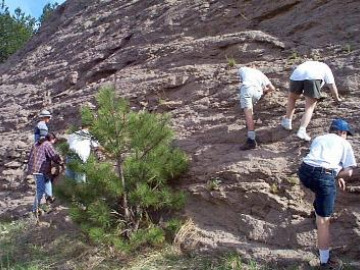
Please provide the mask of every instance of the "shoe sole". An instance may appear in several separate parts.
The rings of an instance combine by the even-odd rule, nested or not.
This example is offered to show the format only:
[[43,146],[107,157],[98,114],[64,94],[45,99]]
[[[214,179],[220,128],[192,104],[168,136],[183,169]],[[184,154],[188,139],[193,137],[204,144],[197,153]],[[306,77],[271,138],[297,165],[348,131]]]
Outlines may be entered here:
[[308,139],[302,136],[297,134],[297,137],[305,141],[310,142],[311,140],[311,138]]
[[282,124],[280,125],[286,130],[287,130],[291,131],[292,129],[292,127],[287,127]]

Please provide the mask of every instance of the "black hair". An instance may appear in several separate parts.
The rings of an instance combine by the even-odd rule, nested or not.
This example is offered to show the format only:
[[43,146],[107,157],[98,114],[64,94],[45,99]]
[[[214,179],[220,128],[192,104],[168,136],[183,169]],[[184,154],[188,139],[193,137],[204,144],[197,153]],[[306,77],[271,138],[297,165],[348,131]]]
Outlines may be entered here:
[[330,126],[329,131],[329,133],[338,133],[339,130],[336,128],[332,126]]
[[45,140],[50,141],[58,138],[56,136],[54,133],[49,133],[45,136]]

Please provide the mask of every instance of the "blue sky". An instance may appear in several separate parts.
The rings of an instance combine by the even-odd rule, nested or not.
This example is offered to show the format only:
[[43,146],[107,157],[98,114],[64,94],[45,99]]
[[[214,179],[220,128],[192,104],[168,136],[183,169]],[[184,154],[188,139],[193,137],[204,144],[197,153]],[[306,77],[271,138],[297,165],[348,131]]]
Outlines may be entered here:
[[20,7],[23,12],[27,15],[31,15],[33,17],[38,18],[41,16],[43,8],[47,3],[53,3],[58,2],[56,3],[61,4],[66,1],[64,0],[5,0],[5,5],[10,8],[9,9],[9,10],[12,14],[16,8]]

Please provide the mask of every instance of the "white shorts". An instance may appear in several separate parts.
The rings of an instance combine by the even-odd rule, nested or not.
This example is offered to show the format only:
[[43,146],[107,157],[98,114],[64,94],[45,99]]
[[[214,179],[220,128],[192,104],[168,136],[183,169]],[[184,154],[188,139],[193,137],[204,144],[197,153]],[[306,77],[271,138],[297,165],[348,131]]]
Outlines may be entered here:
[[253,86],[250,86],[242,85],[240,89],[240,104],[242,109],[249,108],[249,109],[253,108],[253,104],[254,106],[260,99],[263,94],[263,90],[261,89],[259,89]]

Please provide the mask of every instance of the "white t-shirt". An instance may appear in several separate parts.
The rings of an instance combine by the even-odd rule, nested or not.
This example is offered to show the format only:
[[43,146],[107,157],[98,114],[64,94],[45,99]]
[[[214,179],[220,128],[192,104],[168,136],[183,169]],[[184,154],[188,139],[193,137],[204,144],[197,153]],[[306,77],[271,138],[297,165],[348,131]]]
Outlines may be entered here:
[[316,167],[321,167],[331,169],[335,169],[338,173],[342,168],[346,168],[356,166],[355,156],[351,144],[347,140],[333,133],[331,133],[316,137],[312,143],[310,149],[310,153],[305,157],[303,161],[307,164]]
[[290,80],[296,81],[309,80],[322,80],[322,87],[325,83],[328,84],[335,84],[334,76],[333,75],[331,70],[327,64],[321,62],[315,61],[306,61],[298,66],[293,72],[290,77]]
[[256,69],[247,67],[242,67],[238,70],[238,74],[242,82],[242,85],[248,87],[255,87],[262,90],[268,85],[272,84],[271,83],[267,76],[265,75],[260,71]]
[[83,162],[86,162],[90,155],[91,149],[91,147],[97,147],[99,146],[98,142],[91,139],[91,137],[90,133],[86,130],[81,130],[74,133],[70,134],[68,139],[69,149],[75,152],[80,158]]

